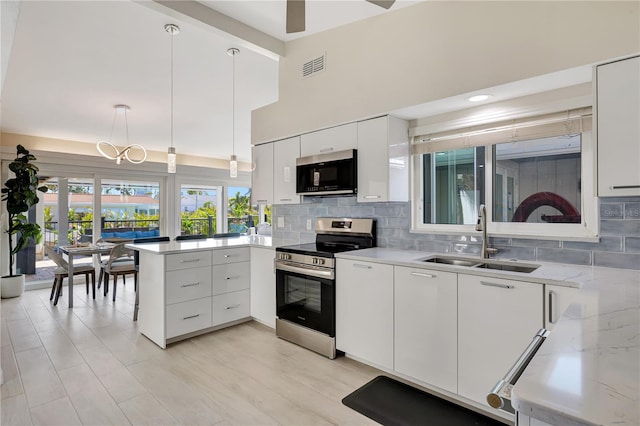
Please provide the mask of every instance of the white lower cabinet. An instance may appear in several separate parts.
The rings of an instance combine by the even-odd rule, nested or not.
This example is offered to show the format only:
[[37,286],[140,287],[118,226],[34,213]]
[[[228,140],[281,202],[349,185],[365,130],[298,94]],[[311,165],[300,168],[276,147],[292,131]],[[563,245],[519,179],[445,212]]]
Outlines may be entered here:
[[395,336],[394,345],[395,354],[394,369],[398,372],[454,393],[457,391],[457,274],[431,270],[396,266],[394,277],[395,294],[394,301],[395,318],[394,323]]
[[211,306],[211,297],[197,299],[166,306],[166,339],[197,331],[211,326],[212,311]]
[[275,329],[276,307],[276,279],[274,261],[275,263],[275,249],[271,248],[265,248],[251,247],[251,316],[257,321]]
[[572,301],[578,291],[578,288],[546,284],[544,302],[545,306],[544,323],[545,323],[544,327],[548,330],[552,330],[554,326]]
[[553,426],[550,424],[542,421],[535,418],[524,415],[518,412],[516,414],[516,419],[515,426]]
[[250,318],[250,251],[248,247],[196,251],[163,255],[140,251],[140,264],[139,289],[140,295],[139,329],[141,333],[164,349],[169,342],[180,340],[182,336],[192,333],[202,333],[227,323]]
[[336,266],[336,348],[350,355],[387,369],[393,369],[394,320],[393,315],[394,310],[393,301],[394,294],[393,275],[394,266],[390,265],[341,259],[337,259]]
[[532,338],[543,325],[543,288],[541,284],[462,274],[458,274],[458,394],[488,406],[486,402],[486,394],[506,373],[528,345]]
[[212,279],[212,290],[213,294],[212,301],[212,327],[250,317],[250,247],[239,248],[214,250],[213,254]]
[[206,297],[210,297],[212,293],[211,278],[211,266],[183,270],[169,271],[166,272],[166,304],[172,304]]
[[236,291],[214,296],[213,295],[212,316],[212,325],[215,326],[245,318],[250,316],[250,289]]

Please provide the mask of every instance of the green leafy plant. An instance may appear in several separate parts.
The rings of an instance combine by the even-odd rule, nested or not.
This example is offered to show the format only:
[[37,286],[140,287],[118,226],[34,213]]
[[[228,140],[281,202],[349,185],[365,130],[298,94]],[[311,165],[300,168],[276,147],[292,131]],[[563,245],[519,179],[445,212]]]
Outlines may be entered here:
[[[17,145],[17,156],[14,161],[9,164],[9,170],[14,173],[15,177],[7,180],[2,189],[2,201],[6,201],[6,206],[8,214],[8,227],[6,231],[9,237],[9,270],[10,276],[15,276],[13,256],[28,245],[30,241],[34,240],[40,243],[42,236],[39,225],[35,223],[29,223],[25,213],[33,206],[39,202],[38,191],[45,192],[49,189],[45,186],[38,186],[38,167],[31,163],[37,159],[21,145]],[[14,245],[14,236],[17,238]]]

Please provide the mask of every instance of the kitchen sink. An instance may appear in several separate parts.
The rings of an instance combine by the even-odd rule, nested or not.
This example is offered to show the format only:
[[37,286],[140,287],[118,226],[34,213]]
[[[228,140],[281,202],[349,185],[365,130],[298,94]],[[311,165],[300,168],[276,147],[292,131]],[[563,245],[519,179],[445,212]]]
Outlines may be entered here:
[[426,258],[416,259],[418,261],[429,263],[443,264],[473,268],[479,268],[491,270],[526,273],[530,273],[536,270],[540,266],[533,264],[526,264],[510,262],[492,262],[485,259],[477,259],[448,256],[431,256]]
[[540,265],[518,264],[514,264],[492,263],[484,263],[476,266],[476,267],[485,269],[506,271],[515,272],[526,273],[530,273],[536,270]]
[[426,258],[418,260],[431,263],[445,264],[459,266],[472,267],[480,264],[482,262],[479,260],[464,258],[460,258],[445,256],[434,256]]

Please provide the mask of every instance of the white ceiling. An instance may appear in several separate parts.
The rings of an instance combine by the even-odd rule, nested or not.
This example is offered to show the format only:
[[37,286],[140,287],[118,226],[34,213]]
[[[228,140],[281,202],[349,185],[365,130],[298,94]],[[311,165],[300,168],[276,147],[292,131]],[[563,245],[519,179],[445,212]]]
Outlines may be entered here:
[[[229,47],[238,47],[242,50],[236,61],[235,152],[241,161],[250,161],[250,111],[278,100],[278,62],[273,54],[260,55],[260,49],[249,49],[242,40],[155,3],[148,1],[22,1],[2,93],[1,130],[5,132],[92,143],[109,139],[116,104],[128,104],[129,142],[142,144],[149,150],[165,152],[170,143],[170,35],[163,30],[166,23],[176,23],[182,30],[174,39],[174,145],[178,153],[227,159],[232,152],[232,58],[225,53]],[[286,41],[370,17],[388,11],[363,0],[307,0],[307,31],[297,34],[285,35],[285,1],[236,0],[232,1],[203,0],[203,4],[279,40]],[[590,67],[488,89],[494,96],[487,103],[589,81]],[[399,110],[394,113],[408,120],[469,107],[465,94],[455,97]],[[116,146],[126,146],[123,120],[119,117],[111,141]],[[419,1],[397,0],[391,11],[414,4]],[[2,22],[3,40],[7,40],[6,29],[11,27]],[[12,2],[3,0],[3,9]]]
[[[1,130],[5,132],[92,143],[110,139],[115,104],[128,104],[129,142],[143,144],[148,150],[165,151],[170,143],[170,35],[163,30],[166,23],[180,25],[181,33],[174,37],[174,145],[178,153],[227,159],[232,152],[232,58],[225,53],[229,47],[240,47],[241,53],[236,58],[235,151],[241,161],[250,161],[250,111],[278,100],[278,61],[245,48],[238,40],[219,31],[212,31],[174,12],[144,2],[122,1],[51,1],[22,1],[2,93]],[[307,31],[289,36],[285,34],[285,1],[274,1],[205,1],[205,5],[281,40],[289,40],[385,12],[384,9],[362,0],[342,1],[307,1]],[[118,146],[126,145],[124,120],[118,117],[111,142]],[[394,9],[417,2],[399,0]]]

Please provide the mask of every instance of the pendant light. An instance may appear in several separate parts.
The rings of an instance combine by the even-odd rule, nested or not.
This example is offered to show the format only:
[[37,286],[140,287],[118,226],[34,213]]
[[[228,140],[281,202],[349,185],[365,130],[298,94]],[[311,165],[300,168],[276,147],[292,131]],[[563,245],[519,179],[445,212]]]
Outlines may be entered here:
[[174,64],[173,55],[173,39],[175,35],[179,34],[180,30],[178,26],[174,24],[166,24],[164,27],[165,31],[171,35],[171,64],[170,68],[171,70],[171,92],[170,97],[171,111],[170,128],[171,126],[170,141],[170,147],[168,148],[167,165],[167,172],[172,174],[176,173],[176,155],[175,148],[173,145],[174,121],[174,113],[173,109],[174,97],[174,72],[173,68]]
[[[144,147],[138,144],[129,144],[129,137],[127,113],[129,106],[125,105],[115,105],[114,108],[115,109],[114,114],[109,141],[99,141],[96,146],[99,153],[106,158],[111,160],[115,160],[118,165],[125,159],[134,164],[139,164],[145,161],[147,156],[147,153]],[[127,145],[121,151],[114,145],[112,143],[113,133],[115,126],[118,112],[123,112],[125,121],[126,141]],[[129,154],[136,149],[142,152],[132,158]]]
[[227,51],[228,55],[232,56],[233,61],[232,84],[232,153],[229,164],[230,170],[230,178],[237,178],[238,167],[237,158],[235,154],[235,57],[240,51],[236,48],[229,48]]

